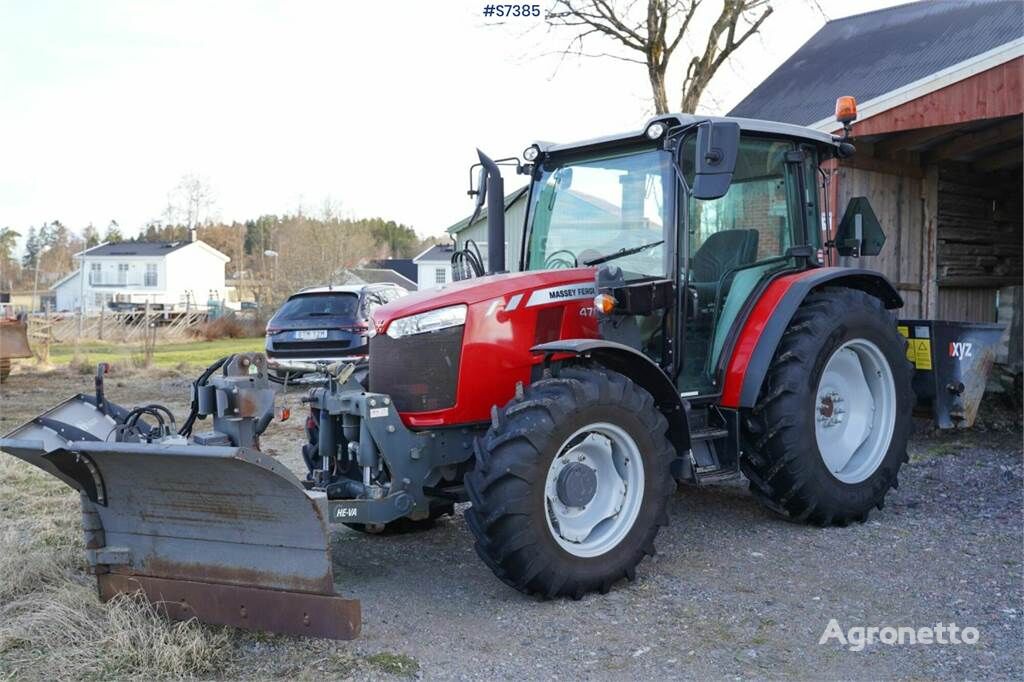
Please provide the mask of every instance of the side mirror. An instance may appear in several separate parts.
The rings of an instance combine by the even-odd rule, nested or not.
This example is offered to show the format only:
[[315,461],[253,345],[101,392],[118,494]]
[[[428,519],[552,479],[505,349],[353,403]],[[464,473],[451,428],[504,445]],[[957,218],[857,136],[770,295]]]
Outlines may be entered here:
[[488,173],[486,168],[482,164],[478,170],[476,187],[477,187],[475,195],[476,199],[475,204],[475,212],[478,212],[482,207],[486,199],[486,185]]
[[573,173],[573,169],[570,167],[561,167],[555,171],[554,178],[557,189],[562,192],[568,191],[572,187]]
[[729,121],[706,121],[698,125],[696,137],[692,194],[697,199],[716,199],[725,195],[731,183],[737,160],[740,135],[740,128],[737,123]]
[[866,197],[852,197],[847,207],[837,230],[835,241],[837,252],[842,256],[858,257],[862,255],[867,256],[874,256],[879,254],[886,240],[885,234]]

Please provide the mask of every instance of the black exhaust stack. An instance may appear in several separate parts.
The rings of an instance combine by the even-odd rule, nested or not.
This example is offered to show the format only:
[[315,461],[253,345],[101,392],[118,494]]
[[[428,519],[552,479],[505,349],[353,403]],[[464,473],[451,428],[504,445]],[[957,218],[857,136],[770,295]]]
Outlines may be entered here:
[[[495,162],[478,149],[478,155],[481,163],[486,173],[486,197],[488,214],[487,218],[488,230],[488,275],[506,271],[505,255],[504,183],[499,168]],[[482,186],[480,190],[485,191]]]

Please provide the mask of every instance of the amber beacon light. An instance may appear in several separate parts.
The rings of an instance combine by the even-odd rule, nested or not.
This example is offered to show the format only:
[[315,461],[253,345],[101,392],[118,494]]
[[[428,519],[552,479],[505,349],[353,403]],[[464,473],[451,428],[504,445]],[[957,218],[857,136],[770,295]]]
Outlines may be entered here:
[[836,121],[845,124],[849,124],[857,119],[857,106],[855,98],[851,96],[842,96],[837,98],[835,108]]

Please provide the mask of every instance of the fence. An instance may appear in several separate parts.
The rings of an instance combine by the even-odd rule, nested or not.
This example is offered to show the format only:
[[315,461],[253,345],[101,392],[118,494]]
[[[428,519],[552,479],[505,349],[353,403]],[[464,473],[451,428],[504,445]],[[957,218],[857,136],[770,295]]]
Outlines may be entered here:
[[144,340],[147,330],[151,329],[157,341],[168,341],[183,340],[189,337],[189,331],[207,320],[208,314],[206,310],[183,312],[150,312],[148,309],[139,311],[113,312],[102,310],[97,314],[84,316],[80,313],[34,313],[29,319],[29,336],[35,339],[46,339],[50,342],[66,342],[95,340],[118,342],[131,342]]

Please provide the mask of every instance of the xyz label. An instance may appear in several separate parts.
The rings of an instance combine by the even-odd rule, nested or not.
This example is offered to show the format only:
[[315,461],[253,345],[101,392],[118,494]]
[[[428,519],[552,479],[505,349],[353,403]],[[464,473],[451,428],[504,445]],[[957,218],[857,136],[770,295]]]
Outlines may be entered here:
[[950,342],[949,347],[949,356],[953,358],[961,359],[973,357],[972,354],[972,343],[968,342]]

